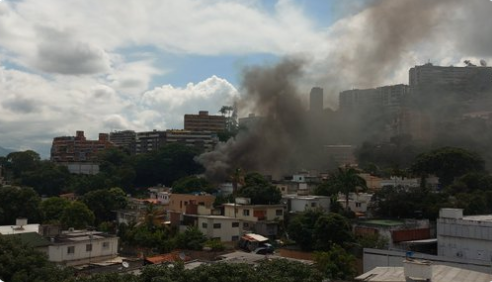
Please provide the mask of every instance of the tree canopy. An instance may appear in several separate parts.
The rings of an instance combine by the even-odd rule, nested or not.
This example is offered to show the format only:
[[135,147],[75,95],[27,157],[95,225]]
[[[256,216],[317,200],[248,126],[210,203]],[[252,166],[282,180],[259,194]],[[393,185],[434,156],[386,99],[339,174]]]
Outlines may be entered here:
[[94,214],[84,203],[77,201],[73,201],[68,206],[63,209],[60,219],[62,226],[65,230],[72,227],[76,229],[85,229],[89,227],[89,226],[93,226],[95,218]]
[[448,147],[444,147],[419,155],[416,159],[411,168],[414,173],[419,175],[432,174],[437,175],[442,186],[445,187],[452,183],[455,178],[470,172],[480,172],[484,171],[484,161],[478,154],[461,148]]
[[115,215],[114,211],[116,210],[125,208],[128,204],[126,195],[122,188],[114,187],[109,189],[102,189],[91,191],[87,193],[81,198],[82,202],[86,204],[95,215],[97,222],[95,223],[100,223],[104,221],[111,221],[115,219]]
[[217,192],[214,186],[211,182],[204,178],[198,177],[194,175],[190,175],[179,179],[173,183],[172,187],[173,189],[173,193],[185,194],[195,192],[205,192],[211,194]]
[[251,204],[278,204],[281,199],[281,193],[279,189],[273,185],[268,181],[259,173],[254,172],[246,174],[244,182],[244,186],[241,187],[238,192],[238,196],[246,197],[251,199]]
[[38,222],[41,218],[39,207],[41,200],[38,194],[31,188],[16,187],[10,186],[3,187],[0,187],[0,225],[5,225],[14,224],[17,218],[27,218],[31,222]]
[[322,210],[307,210],[307,211],[297,214],[290,222],[287,229],[290,237],[292,239],[304,250],[314,250],[325,251],[330,250],[333,244],[343,245],[345,243],[354,241],[350,225],[346,218],[338,214],[334,213],[325,214]]

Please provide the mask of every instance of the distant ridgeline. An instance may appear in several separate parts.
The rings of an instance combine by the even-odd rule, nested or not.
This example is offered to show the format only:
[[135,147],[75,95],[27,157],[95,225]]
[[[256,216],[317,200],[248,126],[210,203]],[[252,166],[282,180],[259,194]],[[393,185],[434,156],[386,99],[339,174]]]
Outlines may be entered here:
[[0,147],[0,156],[5,156],[12,152],[13,151],[2,147]]

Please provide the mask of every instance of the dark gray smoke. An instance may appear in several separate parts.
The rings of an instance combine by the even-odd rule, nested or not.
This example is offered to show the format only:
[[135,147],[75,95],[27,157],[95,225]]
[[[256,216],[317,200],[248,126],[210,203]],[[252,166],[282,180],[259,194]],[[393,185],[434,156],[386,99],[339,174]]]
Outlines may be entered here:
[[[322,153],[322,145],[332,143],[357,145],[366,140],[378,141],[390,121],[383,112],[369,111],[363,115],[342,115],[326,109],[321,116],[314,117],[307,112],[302,102],[312,86],[322,86],[329,101],[338,101],[339,91],[355,88],[366,88],[382,86],[400,70],[425,63],[421,61],[411,61],[411,53],[423,52],[431,60],[438,60],[450,55],[441,50],[455,50],[461,52],[448,59],[456,61],[464,57],[480,56],[485,58],[492,55],[492,37],[486,32],[492,25],[492,2],[483,0],[380,0],[369,2],[370,6],[357,17],[361,20],[356,24],[341,20],[330,30],[328,39],[331,44],[323,56],[316,55],[314,59],[306,61],[288,58],[275,66],[251,67],[244,70],[241,90],[242,96],[237,106],[247,108],[258,115],[266,117],[257,127],[241,133],[235,139],[219,145],[216,151],[201,155],[198,159],[206,168],[207,175],[216,179],[225,180],[236,167],[246,170],[256,170],[276,175],[304,168],[318,168],[324,161],[317,159]],[[298,88],[298,82],[305,86],[301,92]],[[407,81],[395,81],[391,84],[408,83]]]
[[227,143],[219,144],[215,151],[203,154],[197,160],[206,167],[208,176],[214,179],[226,180],[234,168],[241,168],[247,171],[256,170],[273,174],[284,172],[302,163],[301,155],[305,153],[306,137],[309,128],[306,118],[306,111],[294,82],[302,77],[303,60],[297,59],[286,59],[275,66],[261,67],[251,67],[244,70],[241,90],[242,97],[237,106],[249,108],[257,115],[263,117],[261,122],[238,134],[235,139],[230,139]]

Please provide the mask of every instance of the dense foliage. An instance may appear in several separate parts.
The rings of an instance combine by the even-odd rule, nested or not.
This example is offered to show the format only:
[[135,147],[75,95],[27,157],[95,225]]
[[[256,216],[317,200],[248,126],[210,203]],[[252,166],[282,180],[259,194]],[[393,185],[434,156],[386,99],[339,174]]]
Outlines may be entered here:
[[291,239],[293,239],[303,250],[314,250],[325,251],[330,250],[333,244],[343,245],[345,243],[353,241],[353,237],[350,225],[346,218],[336,213],[331,213],[327,214],[320,210],[308,210],[296,215],[290,222],[288,226],[288,233]]
[[251,204],[278,204],[281,199],[281,194],[280,190],[264,178],[261,174],[257,173],[248,173],[244,178],[244,185],[240,188],[238,192],[238,196],[246,197],[251,199]]

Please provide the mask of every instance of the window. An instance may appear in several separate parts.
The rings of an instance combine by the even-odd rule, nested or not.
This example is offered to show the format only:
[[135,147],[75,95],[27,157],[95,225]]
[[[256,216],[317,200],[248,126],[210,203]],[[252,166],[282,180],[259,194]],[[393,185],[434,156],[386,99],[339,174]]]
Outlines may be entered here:
[[102,247],[104,249],[109,249],[110,245],[110,242],[103,242]]
[[249,209],[244,209],[243,212],[244,217],[245,216],[249,216],[250,212],[249,214]]
[[92,244],[86,244],[86,252],[91,252],[92,250]]
[[221,224],[219,223],[214,223],[213,226],[214,229],[220,229],[221,228]]
[[239,227],[239,222],[232,222],[232,227],[234,228],[235,227]]
[[245,222],[243,224],[243,228],[249,228],[249,223]]
[[69,246],[67,249],[67,254],[74,254],[75,252],[75,246]]
[[316,203],[314,202],[312,202],[311,205],[311,207],[316,207]]
[[357,202],[355,203],[356,207],[361,207],[361,203],[359,202]]
[[283,214],[283,210],[281,209],[277,209],[276,212],[276,216],[282,216]]
[[232,236],[231,241],[238,241],[239,240],[239,236]]
[[204,222],[202,224],[202,228],[207,228],[208,226],[208,224]]

